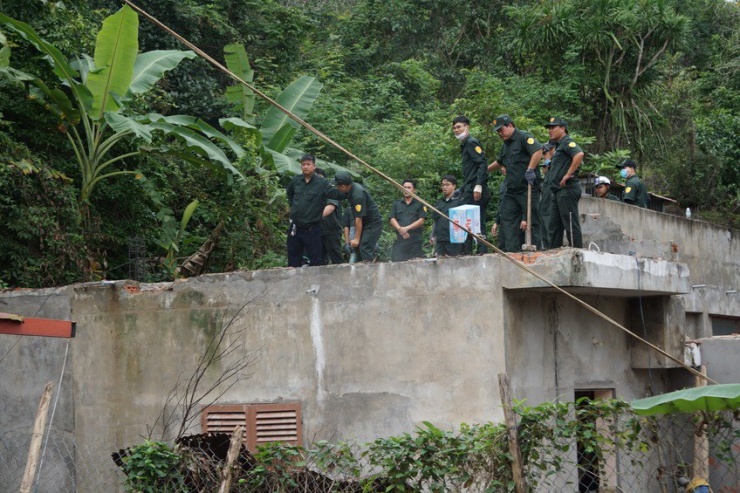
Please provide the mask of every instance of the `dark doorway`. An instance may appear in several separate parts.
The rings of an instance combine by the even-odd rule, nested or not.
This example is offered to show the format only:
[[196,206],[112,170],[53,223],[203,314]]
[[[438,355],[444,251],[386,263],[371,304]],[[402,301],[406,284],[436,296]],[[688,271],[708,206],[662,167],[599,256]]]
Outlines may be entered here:
[[[582,441],[578,439],[577,444],[577,452],[578,474],[579,481],[578,488],[579,493],[597,492],[600,490],[599,461],[598,455],[593,451],[589,451]],[[595,391],[581,390],[576,390],[574,394],[576,405],[576,409],[586,405],[597,398]],[[584,419],[580,414],[578,419]],[[592,425],[596,425],[595,421]]]

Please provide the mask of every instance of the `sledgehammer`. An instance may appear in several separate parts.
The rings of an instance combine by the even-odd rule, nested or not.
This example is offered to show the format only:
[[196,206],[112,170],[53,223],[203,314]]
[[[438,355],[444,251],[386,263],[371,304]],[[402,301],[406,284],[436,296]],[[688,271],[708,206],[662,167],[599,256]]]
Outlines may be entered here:
[[527,201],[527,227],[525,235],[525,242],[522,246],[522,251],[529,251],[533,252],[537,249],[536,245],[532,245],[531,228],[532,230],[531,217],[532,185],[531,183],[528,184]]

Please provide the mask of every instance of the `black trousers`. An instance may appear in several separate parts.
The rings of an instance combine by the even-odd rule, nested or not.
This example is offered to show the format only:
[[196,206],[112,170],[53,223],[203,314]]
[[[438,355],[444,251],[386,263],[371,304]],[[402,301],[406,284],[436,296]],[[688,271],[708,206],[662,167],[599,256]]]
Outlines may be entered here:
[[[504,250],[508,252],[519,252],[524,242],[521,238],[524,236],[520,226],[522,220],[526,220],[527,212],[527,191],[525,191],[511,194],[507,193],[503,202],[500,207],[501,228],[505,239],[505,245]],[[538,188],[533,187],[531,201],[531,218],[532,244],[540,248],[541,226],[539,206],[540,202],[540,192]]]
[[337,264],[344,263],[344,259],[342,253],[342,246],[340,242],[340,232],[331,232],[322,235],[323,257],[323,265],[332,264]]
[[391,260],[395,262],[403,261],[415,258],[419,258],[423,256],[422,239],[421,235],[411,236],[409,239],[403,239],[402,237],[398,236],[392,247],[391,256]]
[[563,246],[563,232],[567,235],[568,241],[571,247],[582,248],[583,245],[578,205],[581,195],[581,188],[567,187],[553,192],[553,195],[550,222],[550,248],[558,248]]
[[382,221],[377,221],[368,225],[363,225],[363,230],[361,235],[359,248],[357,249],[358,256],[357,261],[372,261],[376,256],[378,241],[382,231]]
[[321,231],[320,225],[309,228],[302,228],[292,225],[288,232],[287,243],[288,267],[302,267],[304,260],[304,251],[308,258],[310,266],[315,266],[322,265],[323,261]]

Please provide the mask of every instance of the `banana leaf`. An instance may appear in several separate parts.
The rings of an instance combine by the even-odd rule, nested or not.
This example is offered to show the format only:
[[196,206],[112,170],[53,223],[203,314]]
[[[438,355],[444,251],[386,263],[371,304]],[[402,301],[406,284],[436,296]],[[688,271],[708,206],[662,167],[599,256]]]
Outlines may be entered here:
[[[253,80],[254,72],[250,66],[248,57],[243,45],[239,44],[232,44],[224,47],[226,65],[228,69],[245,81],[251,83]],[[254,119],[253,110],[255,99],[254,92],[240,83],[237,83],[227,87],[227,100],[233,105],[234,109],[240,112],[244,120],[253,123]]]
[[93,96],[92,108],[90,108],[90,114],[92,118],[98,119],[102,118],[105,112],[115,112],[119,110],[119,105],[111,95],[115,94],[119,97],[125,96],[128,92],[133,77],[138,48],[138,17],[135,11],[125,4],[119,11],[105,19],[96,41],[94,59],[96,70],[89,73],[86,84]]
[[0,22],[19,34],[41,52],[45,54],[54,72],[60,80],[69,86],[79,101],[85,101],[78,92],[82,86],[77,79],[81,75],[68,62],[64,55],[55,47],[42,38],[27,24],[16,20],[0,12]]
[[133,75],[128,90],[128,96],[133,95],[147,93],[163,77],[166,72],[175,68],[185,58],[192,59],[197,56],[191,51],[169,50],[156,50],[140,54],[136,58],[134,66]]
[[672,392],[648,398],[640,399],[631,402],[631,406],[637,415],[671,414],[679,412],[714,411],[740,409],[740,384],[720,384],[686,389]]
[[280,173],[286,175],[296,175],[301,173],[300,163],[296,160],[289,157],[281,153],[268,148],[264,148],[267,152],[265,156],[263,156],[265,166],[269,165],[270,157],[275,168]]
[[[291,84],[277,97],[276,102],[300,118],[305,119],[311,107],[320,93],[322,86],[315,78],[307,76],[302,76]],[[272,140],[273,137],[285,124],[297,129],[300,125],[280,110],[274,106],[270,106],[266,112],[263,120],[261,129],[263,137],[263,144],[269,147],[268,143]]]
[[238,157],[242,157],[245,153],[242,147],[232,139],[227,136],[199,118],[187,115],[178,115],[164,116],[157,114],[150,114],[145,117],[153,121],[163,121],[177,126],[186,127],[199,132],[209,138],[217,140],[227,145]]

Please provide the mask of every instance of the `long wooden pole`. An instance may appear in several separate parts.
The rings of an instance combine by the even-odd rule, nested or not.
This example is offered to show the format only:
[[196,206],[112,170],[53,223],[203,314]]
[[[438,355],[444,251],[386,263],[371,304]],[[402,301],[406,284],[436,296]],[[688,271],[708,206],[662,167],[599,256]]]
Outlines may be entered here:
[[512,471],[516,493],[526,493],[527,489],[526,478],[523,471],[521,452],[518,442],[518,436],[516,418],[513,407],[510,389],[509,377],[507,373],[498,374],[500,392],[508,436],[509,447],[512,458]]
[[46,426],[49,408],[52,392],[52,382],[48,382],[42,394],[38,409],[36,414],[28,457],[23,479],[19,493],[31,493],[35,480],[36,473],[44,432]]

